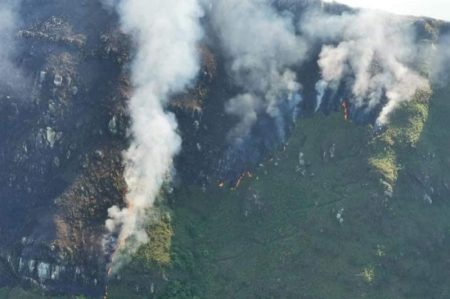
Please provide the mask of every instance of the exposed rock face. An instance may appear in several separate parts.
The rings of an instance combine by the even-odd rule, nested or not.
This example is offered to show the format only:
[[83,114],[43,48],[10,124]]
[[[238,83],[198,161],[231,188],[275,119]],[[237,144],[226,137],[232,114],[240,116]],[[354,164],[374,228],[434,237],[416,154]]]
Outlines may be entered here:
[[[122,77],[121,66],[126,60],[127,38],[120,38],[120,33],[110,31],[116,28],[114,16],[110,15],[95,1],[40,1],[23,1],[19,14],[23,24],[17,35],[18,47],[16,63],[27,75],[28,87],[18,90],[0,87],[0,115],[5,122],[1,129],[0,154],[0,199],[2,206],[0,213],[0,231],[2,235],[0,246],[0,260],[2,264],[0,284],[15,284],[20,281],[25,285],[34,284],[53,292],[99,294],[103,292],[102,282],[105,276],[105,264],[102,247],[103,224],[108,206],[121,202],[124,189],[120,152],[125,148],[125,134],[127,119],[125,108],[127,80]],[[119,61],[117,52],[122,55]]]
[[[127,146],[127,129],[129,121],[126,103],[131,94],[128,78],[129,38],[121,33],[115,15],[104,9],[99,1],[43,0],[23,0],[19,13],[22,23],[17,34],[18,50],[15,59],[18,67],[29,75],[20,90],[0,85],[0,116],[6,123],[1,126],[0,155],[0,201],[2,205],[0,212],[0,230],[2,237],[0,244],[0,286],[9,285],[36,286],[53,293],[103,295],[108,261],[103,249],[104,223],[107,218],[107,209],[114,205],[122,205],[126,187],[123,177],[122,152]],[[203,67],[198,84],[185,94],[177,96],[171,107],[183,121],[183,130],[192,135],[206,129],[201,121],[208,89],[216,73],[215,57],[207,46],[202,46]],[[188,169],[192,160],[185,162],[182,157],[179,163]],[[198,151],[197,141],[191,147]],[[186,158],[191,146],[188,141]],[[198,179],[196,167],[193,172]]]

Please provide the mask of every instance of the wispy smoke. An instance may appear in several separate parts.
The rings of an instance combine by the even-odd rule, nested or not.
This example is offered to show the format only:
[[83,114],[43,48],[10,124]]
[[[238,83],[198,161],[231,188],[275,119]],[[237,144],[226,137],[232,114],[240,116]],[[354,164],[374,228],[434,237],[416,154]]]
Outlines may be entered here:
[[230,141],[239,144],[248,136],[259,115],[266,114],[276,119],[280,134],[283,134],[283,117],[279,107],[282,102],[300,102],[299,92],[301,85],[299,84],[295,73],[291,68],[301,62],[305,57],[306,45],[296,34],[292,16],[287,14],[282,14],[275,10],[271,4],[274,1],[262,0],[250,0],[246,1],[234,0],[211,1],[211,16],[213,27],[219,38],[229,64],[229,72],[236,86],[241,92],[226,103],[225,109],[227,113],[239,117],[240,121],[229,134]]
[[0,37],[1,41],[0,46],[0,84],[5,84],[11,87],[17,87],[21,80],[22,76],[21,72],[15,65],[13,56],[16,51],[16,46],[15,37],[19,20],[17,10],[20,5],[20,1],[13,1],[5,0],[0,2]]
[[196,76],[199,69],[199,62],[197,50],[197,44],[202,37],[202,31],[198,21],[202,16],[202,10],[196,0],[128,0],[112,1],[108,0],[108,5],[114,5],[120,17],[123,30],[133,36],[138,50],[132,68],[132,80],[134,87],[134,93],[129,104],[132,121],[130,132],[132,142],[129,149],[124,154],[125,168],[125,177],[128,187],[126,198],[127,208],[113,207],[109,209],[110,219],[105,223],[110,232],[119,233],[116,251],[113,256],[113,269],[117,269],[129,256],[149,240],[145,229],[155,200],[163,184],[171,174],[173,163],[173,158],[180,150],[181,140],[177,132],[177,123],[174,116],[164,110],[171,94],[183,91]]
[[448,86],[450,83],[450,34],[445,34],[447,35],[442,36],[437,46],[432,49],[431,55],[433,58],[431,62],[431,70],[430,75],[433,83],[440,87]]
[[322,104],[325,93],[328,86],[327,82],[323,80],[320,80],[316,83],[315,88],[317,94],[316,99],[316,103],[315,112],[318,112]]
[[415,35],[412,26],[405,25],[405,19],[376,12],[362,11],[354,14],[330,15],[321,12],[313,14],[302,23],[302,30],[313,39],[318,39],[325,44],[322,48],[318,62],[323,77],[318,84],[318,99],[322,99],[324,84],[335,90],[344,84],[349,91],[349,101],[358,109],[363,109],[367,112],[382,104],[383,106],[376,122],[380,125],[386,124],[392,111],[402,102],[412,99],[416,91],[428,87],[428,81],[410,66],[415,64],[418,48],[414,39]]

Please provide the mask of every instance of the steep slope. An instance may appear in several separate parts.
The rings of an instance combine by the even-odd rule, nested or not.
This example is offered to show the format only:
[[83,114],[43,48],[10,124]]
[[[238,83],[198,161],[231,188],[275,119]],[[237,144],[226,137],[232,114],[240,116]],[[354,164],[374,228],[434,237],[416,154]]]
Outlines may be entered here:
[[[114,275],[107,275],[108,259],[102,244],[107,210],[112,205],[123,206],[127,188],[123,178],[122,152],[129,145],[127,104],[132,93],[129,81],[130,39],[120,31],[116,16],[107,11],[96,1],[23,0],[22,16],[25,20],[17,36],[20,45],[16,63],[29,73],[32,89],[17,94],[0,88],[0,113],[6,125],[0,127],[0,164],[0,199],[4,207],[0,212],[0,287],[0,298],[40,298],[35,294],[127,298],[449,298],[447,263],[450,227],[448,198],[450,194],[449,135],[447,120],[449,87],[436,86],[417,92],[411,102],[405,101],[393,115],[388,127],[373,126],[379,107],[368,114],[345,99],[352,96],[347,85],[326,97],[323,107],[316,112],[316,83],[321,77],[318,61],[321,44],[313,45],[308,61],[293,69],[302,85],[303,101],[297,107],[301,112],[298,119],[285,124],[286,139],[281,140],[275,120],[264,113],[255,125],[245,146],[231,156],[228,133],[239,119],[224,112],[225,103],[246,88],[237,86],[230,74],[227,58],[208,20],[204,20],[207,37],[199,47],[202,58],[202,68],[196,81],[185,93],[177,94],[169,107],[177,116],[184,149],[176,161],[177,175],[172,185],[165,185],[155,205],[154,217],[147,227],[150,242],[138,250],[129,264]],[[449,25],[430,19],[401,18],[417,32],[417,44],[432,48]],[[305,7],[313,6],[335,15],[353,11],[345,6],[306,1],[277,0],[272,2],[278,10],[290,9],[296,22]],[[411,67],[426,77],[431,70],[427,60]]]
[[[340,112],[329,116],[317,116],[299,122],[288,144],[262,163],[256,172],[244,178],[238,188],[214,187],[203,192],[197,188],[185,188],[174,196],[178,199],[174,205],[174,233],[172,260],[171,281],[162,298],[225,298],[445,298],[449,295],[447,266],[442,262],[450,259],[445,249],[450,239],[448,171],[447,132],[445,123],[438,120],[449,106],[445,90],[439,90],[429,103],[418,101],[406,105],[395,114],[392,128],[380,135],[374,135],[370,129],[346,122]],[[395,163],[381,168],[373,159],[391,151],[396,156]],[[387,148],[379,149],[376,143],[391,137],[395,129],[401,136],[394,136]],[[395,168],[395,182],[386,172],[389,167]]]

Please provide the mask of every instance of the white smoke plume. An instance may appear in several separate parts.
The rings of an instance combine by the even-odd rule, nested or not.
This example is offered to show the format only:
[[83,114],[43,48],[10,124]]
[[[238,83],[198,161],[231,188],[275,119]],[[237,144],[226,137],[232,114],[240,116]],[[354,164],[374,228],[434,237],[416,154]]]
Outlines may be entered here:
[[318,112],[322,104],[325,93],[328,86],[327,82],[323,80],[320,80],[316,83],[315,88],[317,94],[316,99],[316,103],[315,112]]
[[431,57],[433,58],[431,62],[431,73],[430,75],[433,83],[440,87],[444,87],[450,85],[450,34],[445,34],[447,35],[442,36],[439,42],[436,46],[432,48]]
[[17,11],[20,6],[20,1],[14,1],[4,0],[0,2],[0,41],[1,39],[0,48],[0,84],[6,84],[12,87],[17,87],[22,79],[22,73],[16,66],[13,61],[13,55],[15,54],[16,48],[15,36],[18,30],[19,18]]
[[128,187],[125,208],[113,207],[109,209],[109,218],[106,225],[110,232],[118,233],[117,248],[112,258],[112,270],[116,269],[148,239],[145,228],[149,219],[155,199],[158,195],[163,184],[170,176],[173,166],[173,157],[180,151],[181,139],[177,132],[177,123],[174,115],[164,111],[171,95],[183,91],[195,78],[200,68],[197,45],[202,37],[202,30],[199,22],[203,12],[197,0],[126,0],[112,1],[108,0],[108,5],[114,5],[120,17],[123,30],[132,35],[136,43],[137,51],[132,68],[132,82],[134,86],[134,93],[129,103],[132,122],[130,133],[132,140],[130,147],[124,154],[125,168],[125,177]]
[[218,0],[210,2],[210,13],[213,27],[219,38],[229,64],[229,72],[236,85],[242,92],[227,102],[225,109],[227,113],[238,117],[240,121],[229,134],[230,141],[240,143],[250,132],[260,113],[266,113],[277,120],[283,121],[278,105],[283,101],[300,102],[298,94],[301,87],[292,68],[302,62],[305,57],[306,46],[302,39],[296,35],[295,26],[291,16],[276,11],[268,0]]
[[414,34],[412,26],[407,25],[407,20],[400,17],[371,11],[362,11],[354,14],[328,15],[320,12],[311,15],[302,25],[302,30],[313,39],[318,39],[325,44],[322,48],[318,62],[322,75],[322,80],[332,88],[336,88],[342,84],[347,84],[352,96],[348,100],[358,108],[364,108],[369,111],[385,101],[387,101],[378,117],[377,124],[382,125],[386,124],[392,111],[402,102],[412,99],[417,89],[428,89],[428,81],[416,71],[410,67],[417,56],[418,47],[414,40]]

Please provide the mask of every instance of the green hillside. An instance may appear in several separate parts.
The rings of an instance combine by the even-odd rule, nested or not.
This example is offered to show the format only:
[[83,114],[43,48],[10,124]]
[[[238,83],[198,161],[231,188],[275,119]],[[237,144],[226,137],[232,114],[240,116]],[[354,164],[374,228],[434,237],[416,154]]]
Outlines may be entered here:
[[[335,111],[334,105],[348,96],[345,81],[339,89],[325,91],[321,110],[313,113],[319,93],[316,84],[321,77],[318,52],[297,70],[304,100],[300,106],[304,114],[297,121],[286,142],[275,150],[267,145],[273,133],[264,131],[265,121],[255,123],[255,139],[267,134],[267,138],[248,147],[259,150],[258,157],[272,151],[255,169],[247,169],[236,182],[216,181],[222,161],[234,171],[239,165],[227,164],[228,136],[234,122],[239,122],[239,113],[227,113],[227,101],[245,91],[228,72],[229,57],[209,27],[199,48],[203,60],[199,77],[184,93],[177,94],[168,108],[178,120],[178,133],[183,139],[182,151],[175,160],[176,176],[163,187],[155,203],[143,217],[149,239],[117,272],[109,276],[113,251],[122,249],[113,232],[105,247],[107,209],[113,205],[125,206],[124,198],[129,191],[124,180],[125,163],[122,152],[132,143],[130,105],[134,85],[129,65],[134,46],[117,23],[98,1],[44,1],[56,3],[41,27],[58,37],[45,33],[32,35],[37,25],[26,31],[26,59],[35,80],[33,90],[43,88],[41,97],[30,111],[11,104],[10,96],[0,95],[0,107],[8,133],[5,150],[0,150],[0,156],[9,166],[2,171],[4,207],[0,232],[5,240],[0,243],[0,299],[86,299],[90,295],[105,299],[282,299],[450,299],[450,85],[416,92],[412,100],[404,103],[390,115],[389,124],[383,128],[347,121],[343,111]],[[427,55],[411,63],[414,70],[432,81],[432,56],[437,55],[439,40],[450,31],[450,25],[441,21],[405,17],[403,21],[413,26]],[[72,31],[70,24],[82,23],[78,18],[102,25],[88,35],[86,48],[74,49]],[[58,95],[58,69],[72,64],[72,53],[78,69],[65,74],[61,100]],[[321,8],[337,16],[351,9],[343,5],[319,3]],[[36,5],[29,0],[25,11],[32,20],[40,18]],[[267,122],[274,130],[275,117],[257,105],[255,113],[271,119]],[[54,70],[34,61],[48,54]],[[69,24],[55,17],[64,11],[70,19]],[[381,103],[378,108],[354,118],[360,121],[369,114],[375,115]],[[71,54],[49,55],[61,48]],[[281,6],[291,1],[268,1]],[[381,67],[374,59],[373,72]],[[65,12],[74,10],[75,19]],[[28,112],[36,121],[27,120]],[[349,100],[350,110],[356,104]]]
[[204,192],[196,188],[185,188],[174,195],[172,263],[168,273],[168,284],[160,298],[286,298],[446,298],[450,297],[449,270],[442,261],[450,260],[450,253],[444,249],[450,242],[450,205],[448,201],[450,177],[448,151],[450,140],[445,111],[449,111],[448,90],[438,90],[429,103],[426,94],[418,95],[416,100],[404,105],[393,117],[391,126],[381,134],[374,136],[372,128],[360,126],[345,121],[340,113],[329,116],[320,115],[300,121],[287,145],[261,164],[257,172],[245,177],[237,189],[213,187]]
[[[191,186],[184,186],[169,197],[170,212],[162,213],[161,222],[148,228],[153,239],[147,247],[141,249],[132,263],[110,281],[108,298],[322,298],[330,299],[353,298],[450,298],[450,253],[447,249],[450,245],[450,155],[450,131],[447,124],[447,113],[450,109],[448,98],[450,89],[439,89],[428,101],[429,93],[418,94],[415,100],[404,105],[393,116],[391,125],[381,133],[375,134],[373,128],[345,121],[341,112],[326,116],[320,114],[299,121],[288,143],[263,162],[255,172],[244,176],[238,187],[213,185],[206,190]],[[18,290],[0,292],[0,298],[41,298]]]

